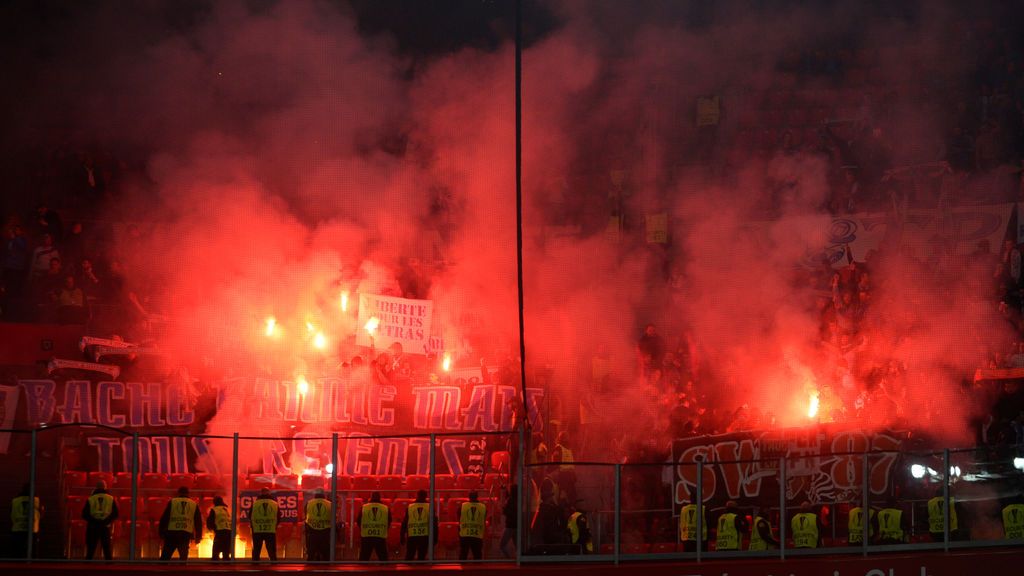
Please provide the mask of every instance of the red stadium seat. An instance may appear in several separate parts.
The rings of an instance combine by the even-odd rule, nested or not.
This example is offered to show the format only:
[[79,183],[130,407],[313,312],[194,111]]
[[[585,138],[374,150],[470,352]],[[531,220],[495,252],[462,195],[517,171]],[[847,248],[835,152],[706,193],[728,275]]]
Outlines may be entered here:
[[455,476],[450,474],[437,474],[435,477],[435,490],[452,490],[456,488]]
[[[393,555],[400,552],[400,546],[401,522],[392,522],[389,526],[387,540],[388,547]],[[391,517],[394,518],[394,513]]]
[[378,480],[377,476],[367,475],[352,476],[352,489],[358,491],[373,491],[377,490],[378,484]]
[[143,473],[141,476],[141,487],[148,491],[151,490],[165,490],[170,487],[168,474],[160,473]]
[[647,553],[649,549],[649,545],[646,543],[625,543],[620,546],[620,550],[622,554],[643,554]]
[[650,552],[659,554],[668,553],[673,553],[678,551],[676,544],[672,542],[658,542],[650,545]]
[[610,543],[605,543],[600,546],[600,554],[614,554],[614,544]]
[[449,549],[453,549],[457,547],[459,542],[459,526],[458,522],[439,522],[439,536],[438,541],[441,546]]
[[253,489],[258,490],[264,488],[273,488],[274,478],[272,474],[251,474],[248,476],[247,485],[248,489]]
[[277,475],[273,477],[273,489],[281,489],[294,490],[298,488],[298,476],[294,474],[290,474],[286,475]]
[[169,497],[149,497],[145,499],[145,518],[155,522],[159,520],[169,500]]
[[406,516],[408,506],[415,500],[407,498],[395,498],[390,507],[391,510],[392,518],[400,520]]
[[460,516],[462,503],[468,502],[467,498],[456,497],[458,498],[449,498],[444,509],[445,511],[444,518],[450,521],[458,521]]
[[172,489],[177,489],[184,486],[190,489],[194,487],[195,481],[194,475],[187,473],[178,473],[169,475],[169,484]]
[[330,490],[330,483],[331,479],[329,475],[325,476],[319,475],[302,475],[299,484],[304,491],[320,489]]
[[510,468],[510,453],[507,451],[496,451],[491,454],[491,468],[497,471],[508,472]]
[[387,491],[394,492],[401,491],[405,488],[404,483],[404,477],[400,475],[386,475],[378,477],[378,489],[382,491]]
[[470,490],[475,490],[481,487],[483,483],[480,474],[460,474],[456,480],[456,486],[461,489]]
[[405,486],[406,490],[412,491],[416,491],[421,489],[425,490],[429,490],[430,483],[429,482],[429,476],[425,475],[411,475],[406,478]]
[[490,473],[485,475],[484,480],[484,487],[488,492],[495,493],[501,488],[507,485],[506,478],[503,474]]
[[68,516],[71,520],[81,518],[81,512],[83,509],[87,496],[83,495],[71,495],[67,497],[68,509]]
[[64,474],[64,482],[66,488],[76,488],[85,487],[87,484],[87,473],[83,471],[66,471]]
[[117,491],[126,494],[130,494],[132,481],[132,474],[129,472],[119,472],[115,474],[112,488]]
[[[222,489],[220,478],[216,475],[205,473],[200,473],[195,475],[194,488],[201,490],[217,490]],[[230,489],[230,484],[228,484],[228,489]]]
[[99,481],[103,481],[109,489],[114,486],[114,474],[107,472],[88,472],[87,487],[94,487]]

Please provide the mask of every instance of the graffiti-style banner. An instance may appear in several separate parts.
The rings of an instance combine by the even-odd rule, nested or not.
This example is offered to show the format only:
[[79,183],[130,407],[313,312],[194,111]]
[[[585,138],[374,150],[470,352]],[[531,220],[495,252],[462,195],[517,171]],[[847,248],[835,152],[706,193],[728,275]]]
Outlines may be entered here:
[[791,501],[827,502],[859,499],[864,483],[862,452],[877,452],[868,458],[868,483],[871,494],[884,495],[891,489],[892,470],[906,434],[895,432],[867,432],[857,429],[831,429],[823,427],[742,432],[675,440],[672,449],[673,460],[676,464],[673,485],[673,499],[676,512],[686,502],[696,498],[697,488],[698,460],[704,461],[702,481],[703,501],[721,505],[730,499],[746,505],[772,505],[778,502],[780,467],[785,458],[786,474],[786,497]]

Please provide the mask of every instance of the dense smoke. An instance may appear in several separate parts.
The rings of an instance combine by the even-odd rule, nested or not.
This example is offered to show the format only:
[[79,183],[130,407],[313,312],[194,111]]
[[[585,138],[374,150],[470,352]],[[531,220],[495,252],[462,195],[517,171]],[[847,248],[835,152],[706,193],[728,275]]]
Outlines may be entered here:
[[[465,365],[517,356],[514,151],[513,49],[509,38],[494,50],[470,48],[414,60],[386,35],[363,34],[346,4],[290,2],[204,4],[168,25],[170,6],[100,3],[76,17],[64,52],[38,62],[30,80],[50,86],[26,111],[45,125],[146,153],[145,174],[104,215],[142,222],[139,231],[120,231],[115,250],[150,309],[171,319],[161,342],[185,363],[216,363],[233,375],[252,367],[286,378],[331,371],[363,350],[355,345],[356,315],[339,311],[339,294],[373,293],[434,300],[436,332]],[[549,384],[568,415],[583,397],[593,403],[609,436],[668,437],[674,390],[637,377],[635,342],[648,321],[670,337],[670,350],[689,348],[700,363],[705,394],[726,411],[747,403],[773,413],[783,425],[803,425],[809,394],[824,385],[842,388],[836,357],[820,351],[818,292],[793,270],[823,244],[829,224],[827,161],[811,154],[731,156],[724,175],[687,170],[710,153],[726,154],[724,143],[693,127],[694,103],[699,96],[722,95],[727,106],[766,91],[793,88],[778,70],[790,54],[839,36],[866,47],[882,39],[880,76],[899,85],[926,86],[930,65],[965,74],[972,56],[944,50],[943,37],[955,15],[931,4],[885,20],[848,6],[751,8],[744,3],[568,3],[544,7],[559,24],[526,47],[523,60],[524,262],[527,357],[530,376],[551,371]],[[887,287],[874,312],[884,323],[864,345],[907,366],[909,406],[928,399],[921,421],[912,424],[961,439],[966,419],[960,379],[984,361],[984,349],[1003,336],[993,329],[995,310],[962,285],[932,291],[898,261],[872,269],[872,282]],[[897,162],[916,162],[944,123],[900,97],[893,108]],[[669,247],[609,235],[609,217],[628,213],[635,220],[664,211],[671,223]],[[608,350],[613,377],[601,384],[590,379],[590,358],[602,347]],[[758,202],[785,182],[769,219]],[[809,80],[824,92],[842,90],[844,78]],[[317,330],[327,335],[326,351],[309,353],[310,339]],[[226,433],[239,425],[231,417],[215,419],[210,431]],[[263,331],[270,316],[278,323],[281,338],[269,342]],[[737,121],[725,107],[722,131]],[[764,221],[755,242],[749,227]]]

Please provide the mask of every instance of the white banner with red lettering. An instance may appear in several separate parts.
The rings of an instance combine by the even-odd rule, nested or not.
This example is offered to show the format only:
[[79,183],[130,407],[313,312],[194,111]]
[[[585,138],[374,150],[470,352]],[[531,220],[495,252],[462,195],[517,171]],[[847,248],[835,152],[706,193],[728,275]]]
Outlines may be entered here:
[[372,346],[383,351],[395,343],[400,343],[405,353],[424,354],[432,351],[430,341],[433,303],[429,300],[418,300],[370,294],[359,294],[359,326],[356,343],[363,346]]

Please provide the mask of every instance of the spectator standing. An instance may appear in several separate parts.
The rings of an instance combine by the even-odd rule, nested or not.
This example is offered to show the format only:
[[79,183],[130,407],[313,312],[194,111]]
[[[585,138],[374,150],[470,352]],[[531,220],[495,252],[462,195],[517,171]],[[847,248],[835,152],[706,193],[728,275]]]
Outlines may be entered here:
[[[401,542],[406,545],[406,561],[421,560],[427,560],[427,554],[430,544],[430,527],[429,504],[427,500],[427,492],[421,489],[417,493],[416,501],[408,506],[406,515],[402,522],[401,529]],[[433,519],[433,534],[437,534],[440,527],[436,514]]]
[[41,237],[40,244],[33,249],[31,260],[31,274],[33,278],[38,278],[44,276],[51,267],[51,260],[55,258],[60,259],[60,254],[54,243],[54,239],[52,235],[48,233],[44,233]]
[[[11,524],[10,557],[15,558],[26,558],[28,550],[30,506],[29,487],[27,483],[11,502]],[[33,550],[38,550],[38,541],[41,518],[44,510],[37,495],[33,500],[34,506],[32,525]]]
[[485,528],[486,506],[478,500],[478,492],[470,491],[468,495],[469,501],[462,503],[460,512],[459,529],[459,536],[460,544],[459,559],[465,561],[471,553],[474,560],[482,560],[483,540]]
[[805,501],[800,507],[798,512],[791,518],[791,525],[794,548],[816,548],[820,547],[821,541],[821,524],[820,517],[813,510],[809,502]]
[[64,277],[64,285],[57,294],[57,319],[59,324],[84,324],[87,318],[85,303],[85,298],[82,289],[76,286],[74,275],[68,275]]
[[163,540],[163,546],[160,559],[164,561],[170,560],[176,551],[180,560],[185,561],[189,556],[190,541],[198,542],[201,538],[202,533],[201,516],[197,503],[189,497],[189,488],[182,486],[177,489],[177,495],[170,500],[159,521],[159,532]]
[[749,531],[749,527],[744,516],[740,514],[737,505],[735,501],[730,500],[726,503],[726,507],[724,511],[719,517],[717,522],[716,541],[716,550],[729,550],[736,551],[740,550],[744,534]]
[[54,211],[48,208],[46,204],[41,204],[37,209],[37,224],[41,233],[50,234],[54,242],[58,244],[62,242],[63,238],[63,224],[59,215]]
[[[684,504],[680,512],[679,523],[679,537],[683,545],[683,552],[697,552],[698,530],[698,506],[692,502]],[[708,530],[706,514],[706,506],[700,505],[700,531],[701,549],[706,551],[707,547],[707,536]]]
[[[847,541],[850,546],[863,546],[864,510],[862,507],[858,506],[850,509],[848,517],[848,537]],[[877,527],[878,523],[875,509],[869,508],[868,529],[868,535],[869,541],[874,538],[877,533]]]
[[259,561],[263,548],[265,544],[270,561],[277,561],[276,534],[278,521],[280,517],[280,509],[276,500],[272,497],[269,489],[262,488],[258,497],[253,503],[250,512],[250,520],[253,538],[252,561]]
[[119,511],[114,497],[107,492],[105,481],[98,481],[93,492],[86,501],[81,512],[81,516],[86,522],[86,560],[93,559],[97,543],[101,546],[104,560],[108,561],[112,560],[111,525],[118,517]]
[[664,361],[665,349],[666,351],[664,340],[658,333],[654,324],[646,324],[643,335],[640,338],[637,345],[641,368],[641,372],[644,377],[649,377],[656,370],[660,370]]
[[368,561],[374,553],[379,561],[386,561],[388,557],[386,536],[390,525],[390,512],[387,506],[381,503],[381,496],[379,492],[372,492],[370,501],[363,505],[357,523],[360,528],[361,543],[359,561]]
[[314,494],[313,498],[306,502],[305,511],[305,522],[307,561],[329,561],[331,525],[334,519],[332,502],[326,498],[325,492],[319,488]]
[[879,544],[900,544],[905,542],[909,533],[909,524],[907,516],[903,512],[897,505],[895,499],[891,499],[886,502],[886,507],[880,510],[877,515],[878,520],[879,538]]
[[751,533],[750,542],[748,548],[751,551],[761,551],[778,548],[779,542],[774,536],[769,521],[755,512]]
[[513,553],[508,550],[508,545],[514,545],[516,540],[516,534],[518,526],[519,513],[518,500],[518,487],[515,483],[508,487],[508,491],[503,509],[503,514],[505,527],[499,543],[499,548],[502,554],[506,558],[511,558]]
[[229,560],[233,558],[233,548],[231,540],[231,513],[221,496],[215,496],[206,520],[206,527],[214,533],[214,537],[212,549],[212,560]]
[[28,274],[30,259],[27,239],[21,226],[16,224],[7,227],[4,250],[3,273],[3,287],[8,297],[15,298],[22,296],[25,280]]

